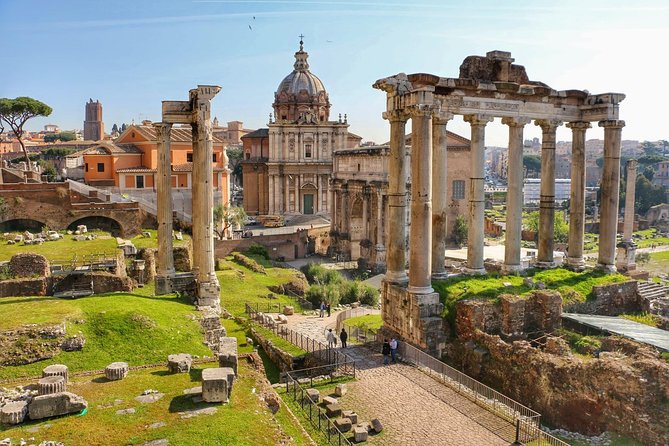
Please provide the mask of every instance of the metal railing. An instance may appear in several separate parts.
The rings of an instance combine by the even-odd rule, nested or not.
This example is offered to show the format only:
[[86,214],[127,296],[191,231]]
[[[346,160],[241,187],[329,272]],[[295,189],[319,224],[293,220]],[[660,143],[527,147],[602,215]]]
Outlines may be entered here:
[[335,379],[344,376],[355,376],[355,361],[348,361],[350,362],[340,363],[336,368],[331,364],[320,366],[283,372],[280,376],[284,379],[280,382],[286,382],[288,391],[288,385],[290,381],[297,381],[301,384],[305,384],[309,382],[310,387],[313,387],[314,379],[317,378],[328,377],[331,383],[333,383]]
[[309,398],[304,389],[297,380],[288,380],[286,386],[287,394],[291,395],[293,399],[299,406],[314,428],[323,433],[324,440],[325,438],[328,444],[334,446],[348,446],[352,445],[351,441],[346,438],[345,434],[338,429],[332,420],[326,415],[325,411]]
[[[321,361],[338,370],[343,368],[348,371],[352,363],[351,375],[355,378],[355,360],[338,349],[329,346],[319,341],[304,335],[285,326],[276,322],[272,317],[256,310],[254,306],[258,308],[262,305],[254,305],[247,303],[245,307],[246,314],[248,314],[250,319],[267,329],[279,337],[285,340]],[[280,306],[285,304],[276,304],[268,303],[267,305],[276,305]]]
[[524,421],[519,418],[516,422],[516,435],[515,444],[538,446],[569,446],[569,444],[543,431],[535,425]]
[[346,320],[355,317],[367,315],[372,314],[381,314],[380,310],[369,308],[361,307],[356,308],[351,308],[341,312],[337,315],[336,322],[336,331],[340,332],[344,325]]

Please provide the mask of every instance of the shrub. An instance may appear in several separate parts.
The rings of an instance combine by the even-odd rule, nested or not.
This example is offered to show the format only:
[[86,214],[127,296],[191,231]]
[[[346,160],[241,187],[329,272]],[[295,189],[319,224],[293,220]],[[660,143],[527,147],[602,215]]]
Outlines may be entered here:
[[263,258],[269,260],[269,255],[266,248],[263,246],[256,243],[252,243],[249,247],[247,251],[247,254],[254,256],[258,256]]
[[363,285],[363,292],[361,298],[360,296],[360,301],[362,304],[374,307],[378,305],[379,297],[379,291],[376,289],[368,285]]
[[332,284],[322,285],[314,284],[316,285],[311,285],[305,296],[308,301],[316,308],[318,308],[321,302],[330,303],[330,305],[334,306],[338,304],[340,300],[340,292],[338,284]]
[[342,282],[343,278],[339,272],[331,269],[328,269],[319,264],[313,263],[309,263],[299,268],[304,274],[310,284],[333,284]]
[[257,273],[263,274],[267,274],[264,267],[254,260],[240,253],[235,252],[231,253],[233,258],[236,263],[240,264]]

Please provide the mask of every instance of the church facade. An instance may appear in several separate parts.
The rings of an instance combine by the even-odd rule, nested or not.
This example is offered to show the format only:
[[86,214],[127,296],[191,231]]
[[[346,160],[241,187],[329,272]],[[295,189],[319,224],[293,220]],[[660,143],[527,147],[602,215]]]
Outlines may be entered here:
[[282,215],[286,216],[318,214],[329,218],[332,210],[333,192],[330,185],[333,169],[333,154],[335,150],[358,146],[362,138],[348,132],[347,117],[330,120],[331,105],[328,94],[321,80],[309,70],[308,55],[300,40],[300,49],[295,54],[294,70],[282,80],[276,92],[268,127],[245,135],[242,139],[244,151],[243,170],[243,198],[245,211],[251,215]]

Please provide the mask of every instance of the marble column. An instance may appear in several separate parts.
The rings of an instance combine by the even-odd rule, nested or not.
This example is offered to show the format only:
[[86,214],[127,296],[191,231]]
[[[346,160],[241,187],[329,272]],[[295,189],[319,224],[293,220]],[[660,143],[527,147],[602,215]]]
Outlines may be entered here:
[[419,104],[411,107],[412,129],[411,192],[411,210],[409,276],[409,282],[408,291],[415,294],[428,294],[434,292],[431,285],[432,237],[432,116],[434,111],[432,106],[425,104]]
[[635,258],[635,253],[637,247],[632,238],[634,226],[635,189],[637,173],[637,161],[633,159],[627,161],[626,168],[627,175],[626,182],[625,206],[623,228],[623,237],[621,243],[617,244],[618,249],[617,260],[617,269],[621,271],[628,271],[636,269]]
[[570,202],[570,211],[567,265],[571,268],[577,270],[582,270],[586,266],[583,254],[584,248],[585,214],[585,182],[586,178],[585,157],[585,150],[586,130],[591,127],[590,122],[571,122],[566,125],[572,130],[572,154]]
[[615,271],[615,255],[618,214],[620,178],[621,132],[626,122],[620,120],[599,121],[599,126],[604,128],[604,161],[601,185],[601,214],[599,226],[599,248],[598,267],[608,271]]
[[431,271],[432,277],[437,279],[447,277],[444,262],[447,234],[448,197],[447,188],[448,183],[447,148],[447,122],[454,116],[449,113],[441,112],[434,114],[432,122],[432,238],[432,248]]
[[372,237],[370,237],[369,233],[369,205],[370,195],[368,190],[368,186],[363,186],[362,195],[362,228],[363,238],[371,241]]
[[171,162],[171,152],[170,135],[172,124],[159,122],[152,124],[156,132],[158,157],[156,181],[157,199],[158,246],[156,261],[155,294],[162,295],[172,292],[170,278],[175,272],[173,258],[173,206],[171,194],[171,175],[172,171]]
[[290,183],[289,175],[285,173],[284,174],[284,185],[283,194],[284,206],[283,211],[284,213],[288,213],[290,209],[289,197]]
[[539,224],[537,267],[550,268],[555,266],[554,257],[554,227],[555,205],[555,162],[556,131],[561,122],[556,120],[536,120],[535,124],[541,127],[542,133],[540,188]]
[[213,210],[214,206],[213,179],[213,134],[211,120],[211,100],[222,88],[215,86],[200,86],[195,90],[190,91],[194,102],[194,115],[195,121],[192,125],[193,151],[193,209],[192,213],[193,233],[193,252],[194,264],[197,268],[198,292],[198,306],[220,307],[220,289],[214,267],[214,231]]
[[470,123],[471,129],[470,185],[468,231],[467,245],[468,249],[467,256],[467,274],[485,274],[484,261],[484,216],[485,200],[484,189],[485,173],[484,169],[485,159],[485,125],[494,119],[486,115],[475,114],[464,116],[464,120]]
[[275,212],[275,180],[276,176],[270,174],[268,177],[268,193],[269,197],[268,204],[269,208],[268,213],[270,214],[274,214]]
[[524,126],[530,122],[530,118],[512,118],[508,117],[502,119],[502,123],[509,126],[508,161],[508,187],[506,209],[505,259],[503,267],[503,271],[507,273],[519,272],[522,268],[521,261],[521,242],[523,195],[523,134]]
[[387,112],[382,116],[390,122],[390,144],[388,200],[389,204],[388,211],[386,271],[385,280],[396,283],[406,283],[408,279],[406,272],[406,251],[405,247],[407,226],[406,209],[407,182],[408,170],[406,160],[405,131],[408,115],[400,110],[392,112]]

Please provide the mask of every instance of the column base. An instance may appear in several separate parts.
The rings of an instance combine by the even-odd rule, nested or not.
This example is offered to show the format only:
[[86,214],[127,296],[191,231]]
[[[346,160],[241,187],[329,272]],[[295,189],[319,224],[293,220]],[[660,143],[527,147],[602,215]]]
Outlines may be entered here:
[[586,265],[585,261],[583,257],[568,257],[566,260],[566,265],[568,269],[575,271],[582,271],[586,269]]
[[618,245],[618,249],[616,261],[616,266],[618,270],[623,272],[632,271],[636,269],[635,258],[637,246],[631,242],[622,242]]
[[168,275],[162,275],[160,276],[156,275],[154,280],[155,286],[155,295],[162,295],[169,294],[173,292],[171,277]]
[[407,288],[407,291],[412,294],[421,295],[425,295],[429,294],[434,293],[434,289],[430,286],[422,287],[417,287],[409,285]]
[[535,263],[535,267],[541,269],[549,269],[556,268],[556,263],[553,261],[538,261]]
[[608,273],[613,273],[617,272],[617,269],[615,265],[611,264],[606,264],[598,263],[596,267],[597,270],[604,271]]
[[384,280],[391,283],[404,284],[408,283],[409,278],[405,271],[386,271]]
[[486,268],[470,268],[466,267],[468,268],[464,268],[464,274],[471,275],[484,275],[487,273],[485,269]]
[[434,280],[444,280],[448,278],[448,273],[445,271],[441,271],[443,272],[438,272],[432,273],[431,278]]
[[220,286],[217,279],[206,282],[199,282],[197,286],[197,297],[195,303],[198,309],[205,309],[202,307],[208,307],[220,311]]
[[522,265],[518,264],[503,264],[502,267],[502,272],[508,274],[512,274],[521,272],[523,269]]

